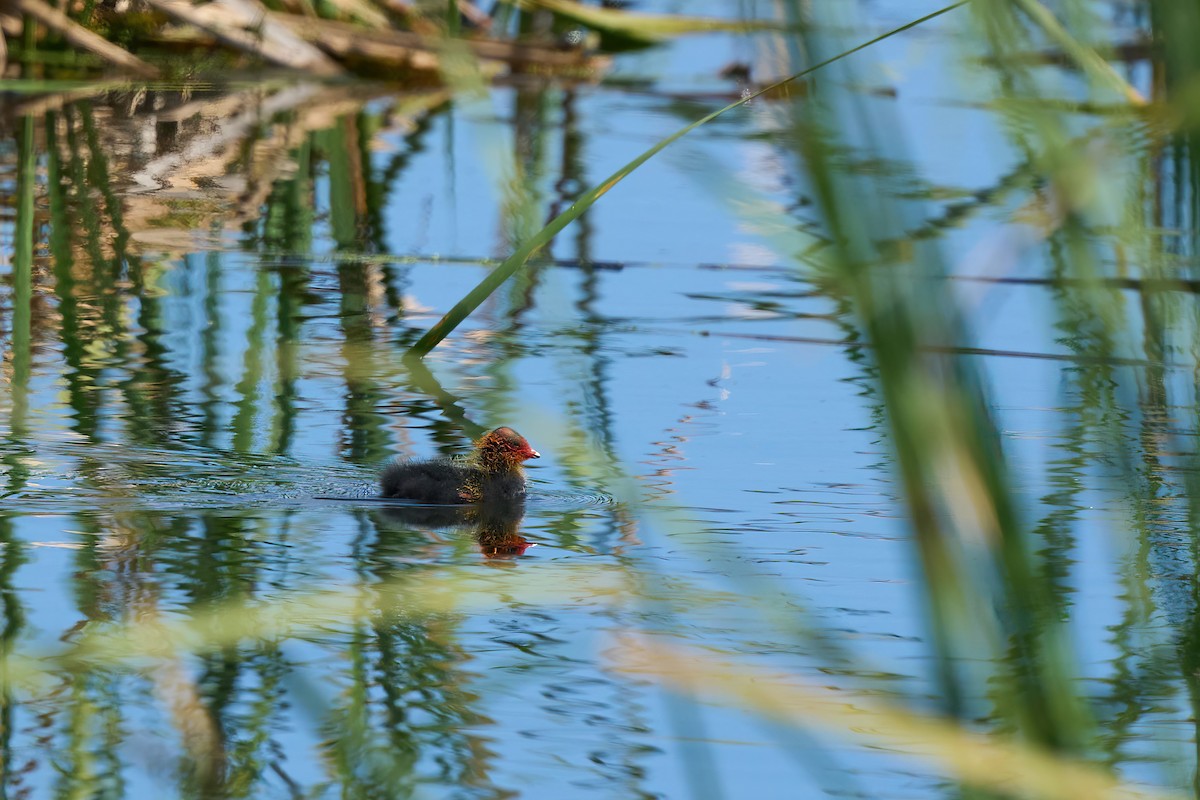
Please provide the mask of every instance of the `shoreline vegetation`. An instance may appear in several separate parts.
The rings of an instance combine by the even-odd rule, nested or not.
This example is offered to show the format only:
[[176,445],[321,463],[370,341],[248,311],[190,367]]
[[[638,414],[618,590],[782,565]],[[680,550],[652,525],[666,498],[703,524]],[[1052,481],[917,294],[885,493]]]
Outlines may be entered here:
[[[180,68],[192,75],[219,53],[229,70],[258,66],[296,71],[317,79],[353,75],[434,82],[448,60],[468,55],[482,74],[495,74],[502,70],[589,80],[603,74],[611,60],[602,50],[644,45],[681,32],[762,27],[738,21],[647,15],[552,0],[524,0],[511,6],[498,3],[491,13],[466,0],[431,13],[403,0],[320,0],[279,0],[270,4],[252,0],[217,0],[199,5],[182,0],[139,0],[108,7],[91,2],[69,4],[66,11],[43,0],[13,0],[0,15],[0,71],[19,64],[26,69],[44,64],[47,51],[77,67],[106,70],[145,80],[171,80]],[[599,35],[584,35],[585,26]]]

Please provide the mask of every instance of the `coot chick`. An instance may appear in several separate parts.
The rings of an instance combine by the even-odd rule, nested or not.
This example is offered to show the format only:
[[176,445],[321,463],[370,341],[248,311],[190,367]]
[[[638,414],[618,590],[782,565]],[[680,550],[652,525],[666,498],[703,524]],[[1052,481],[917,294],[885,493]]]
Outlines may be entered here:
[[429,504],[457,504],[523,498],[525,494],[525,480],[522,461],[540,456],[519,433],[508,427],[500,427],[488,433],[476,443],[474,451],[463,460],[439,459],[397,462],[386,467],[381,476],[382,497],[401,498]]

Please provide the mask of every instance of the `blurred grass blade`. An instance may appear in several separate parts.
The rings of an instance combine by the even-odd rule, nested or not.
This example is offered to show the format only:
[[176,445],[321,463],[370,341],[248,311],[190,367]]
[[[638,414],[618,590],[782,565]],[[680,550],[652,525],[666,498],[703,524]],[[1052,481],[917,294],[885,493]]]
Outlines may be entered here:
[[777,23],[767,20],[745,20],[673,15],[647,14],[594,6],[588,6],[573,0],[507,0],[518,7],[529,10],[544,9],[598,31],[617,35],[633,40],[649,43],[661,41],[670,37],[689,33],[719,31],[746,31],[780,27]]
[[1139,106],[1147,105],[1145,97],[1133,87],[1093,48],[1079,41],[1066,30],[1050,10],[1045,7],[1039,0],[1012,0],[1020,9],[1083,70],[1094,79],[1119,93],[1130,103]]
[[[102,664],[127,663],[139,667],[186,652],[198,653],[236,646],[249,641],[273,641],[304,636],[365,614],[397,619],[414,619],[436,614],[495,608],[500,597],[518,595],[529,604],[570,606],[581,603],[622,603],[627,596],[627,573],[618,566],[565,563],[540,571],[537,585],[532,585],[518,572],[480,573],[472,569],[448,569],[418,575],[403,573],[392,579],[365,587],[346,587],[294,593],[265,602],[248,602],[241,598],[213,602],[193,610],[187,619],[149,613],[127,622],[89,624],[67,646],[39,652],[29,650],[8,656],[0,673],[0,691],[46,689],[56,673],[46,665],[55,661],[59,666],[97,668]],[[692,606],[734,601],[733,595],[684,587],[693,593]]]
[[726,666],[710,654],[693,649],[660,646],[643,639],[629,638],[608,652],[615,654],[618,670],[629,674],[654,677],[665,684],[708,700],[723,697],[745,708],[795,726],[819,727],[822,733],[840,733],[853,740],[868,738],[892,751],[931,761],[962,783],[1015,796],[1053,800],[1098,800],[1102,798],[1173,798],[1179,795],[1127,785],[1100,767],[1046,753],[1027,744],[970,730],[949,720],[935,718],[870,700],[862,693],[851,694],[823,687],[803,685],[794,680],[783,681],[774,673]]
[[653,156],[693,130],[765,93],[769,92],[877,43],[964,5],[972,0],[960,0],[898,27],[760,89],[686,126],[660,141],[581,196],[577,201],[519,248],[451,309],[412,346],[406,354],[406,358],[421,358],[433,349],[537,251],[548,243],[564,228],[584,213],[602,196]]

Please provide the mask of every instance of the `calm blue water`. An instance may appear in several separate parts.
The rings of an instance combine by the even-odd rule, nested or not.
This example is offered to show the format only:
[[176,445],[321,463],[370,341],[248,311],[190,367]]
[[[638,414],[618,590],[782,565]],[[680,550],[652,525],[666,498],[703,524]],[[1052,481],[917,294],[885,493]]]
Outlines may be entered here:
[[[343,110],[313,86],[262,119],[253,158],[215,135],[262,90],[204,95],[176,133],[184,158],[151,190],[136,180],[177,150],[153,142],[154,109],[126,117],[109,97],[37,118],[38,218],[28,347],[12,334],[17,281],[6,275],[0,584],[8,646],[19,653],[48,654],[119,623],[186,620],[221,601],[282,602],[308,591],[372,592],[413,579],[455,588],[453,610],[341,613],[268,640],[121,667],[48,668],[41,689],[9,698],[2,727],[5,792],[17,796],[922,798],[956,795],[943,775],[899,746],[769,720],[727,698],[693,696],[614,668],[634,631],[794,682],[837,689],[848,707],[884,698],[925,713],[939,704],[921,569],[891,458],[870,349],[850,342],[853,322],[814,278],[822,234],[782,104],[760,100],[688,136],[615,188],[520,278],[504,286],[424,361],[432,378],[411,375],[399,359],[408,345],[552,214],[663,136],[738,95],[717,73],[735,59],[773,76],[769,36],[703,35],[617,58],[607,84],[503,86],[452,103],[375,88]],[[1101,752],[1126,778],[1186,788],[1195,765],[1191,683],[1175,650],[1194,616],[1185,452],[1146,446],[1130,413],[1126,434],[1147,457],[1138,474],[1161,489],[1135,486],[1084,408],[1078,334],[1046,282],[1055,266],[1028,215],[1031,193],[1022,187],[981,202],[937,239],[971,335],[955,345],[985,376],[1023,514],[1060,569],[1081,688],[1101,720]],[[912,233],[1022,167],[985,71],[973,60],[961,11],[862,53],[819,88],[862,113],[844,132],[848,171],[869,175]],[[371,498],[378,468],[390,458],[464,453],[474,431],[512,425],[538,449],[525,517],[495,525],[484,542],[470,521],[450,527],[398,516]],[[1166,373],[1172,442],[1196,439],[1185,316]],[[938,6],[861,2],[843,37],[851,45]],[[1136,364],[1107,376],[1135,411],[1152,379]],[[108,181],[74,182],[69,152],[88,165],[107,155]],[[724,3],[662,4],[658,11],[726,15]],[[220,779],[193,769],[193,757],[219,750]],[[1075,77],[1052,69],[1046,80],[1070,96],[1084,91]],[[67,210],[54,206],[52,150],[60,160]],[[967,700],[981,721],[990,716],[986,686]],[[11,266],[15,216],[7,211],[2,247]],[[3,192],[17,187],[14,151],[6,153]],[[1124,296],[1138,345],[1142,315],[1132,293]]]

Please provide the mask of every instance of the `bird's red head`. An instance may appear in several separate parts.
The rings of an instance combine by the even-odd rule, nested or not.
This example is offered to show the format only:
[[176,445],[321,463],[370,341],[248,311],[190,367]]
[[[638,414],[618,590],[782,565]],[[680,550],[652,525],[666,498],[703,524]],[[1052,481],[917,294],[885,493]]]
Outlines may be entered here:
[[487,434],[477,445],[479,449],[501,454],[508,459],[518,462],[528,459],[540,458],[540,453],[532,448],[526,439],[514,430],[507,427],[500,427]]

